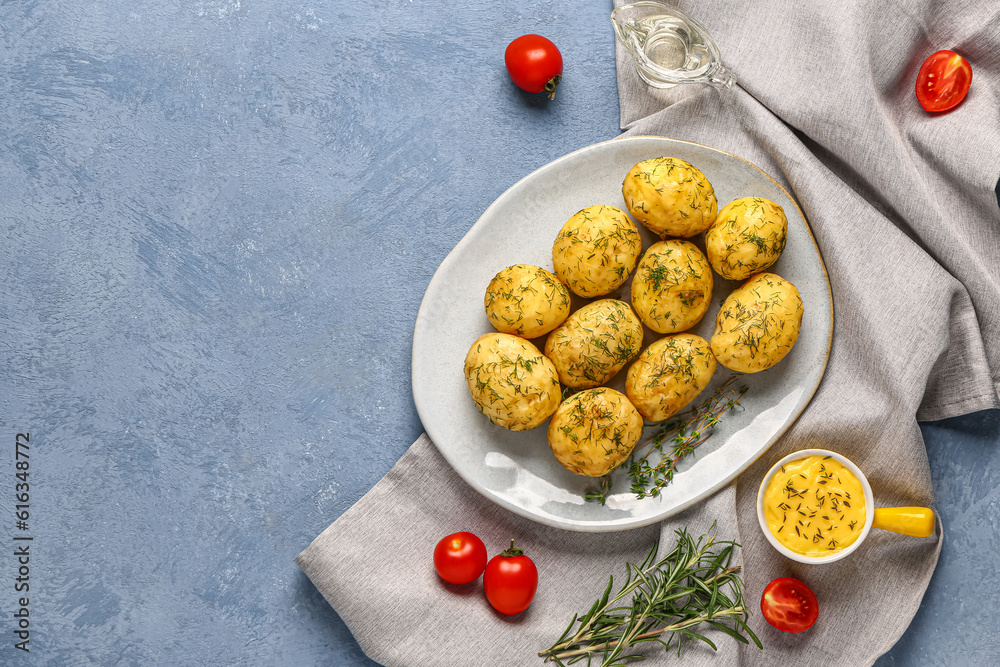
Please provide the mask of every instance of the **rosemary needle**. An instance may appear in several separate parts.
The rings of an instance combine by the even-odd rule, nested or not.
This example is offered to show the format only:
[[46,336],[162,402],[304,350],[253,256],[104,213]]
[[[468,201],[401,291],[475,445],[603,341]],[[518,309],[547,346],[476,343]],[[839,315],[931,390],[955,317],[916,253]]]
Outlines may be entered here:
[[677,531],[677,543],[668,554],[658,559],[658,543],[653,546],[640,565],[627,563],[625,583],[613,597],[614,576],[610,577],[608,585],[601,596],[584,615],[573,617],[568,627],[553,645],[537,655],[562,666],[584,660],[589,667],[593,658],[599,658],[601,667],[624,664],[625,659],[643,659],[641,655],[624,653],[641,642],[658,642],[669,652],[675,639],[679,655],[683,640],[701,640],[715,650],[717,645],[695,629],[705,623],[748,645],[751,639],[759,649],[763,645],[746,623],[749,613],[744,603],[740,566],[731,564],[737,543],[730,541],[715,542],[714,537],[703,536],[696,541],[682,529]]

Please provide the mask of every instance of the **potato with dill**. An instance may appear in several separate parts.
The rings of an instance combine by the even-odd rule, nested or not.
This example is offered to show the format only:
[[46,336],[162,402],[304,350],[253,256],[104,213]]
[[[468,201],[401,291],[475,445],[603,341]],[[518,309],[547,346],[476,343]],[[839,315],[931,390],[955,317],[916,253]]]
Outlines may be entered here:
[[544,353],[556,367],[561,383],[566,386],[579,389],[593,388],[606,383],[640,352],[643,340],[642,324],[629,305],[621,301],[613,299],[602,299],[586,305],[570,315],[565,322],[550,333],[545,344]]
[[702,319],[710,306],[713,287],[713,278],[711,268],[705,255],[691,242],[678,239],[672,239],[654,244],[647,250],[636,269],[631,288],[632,305],[642,322],[655,332],[667,334],[680,332],[691,328]]
[[690,238],[706,230],[716,220],[718,205],[714,189],[703,172],[686,161],[673,157],[659,157],[641,161],[632,167],[623,181],[622,193],[626,206],[633,217],[661,238],[672,237]]
[[708,341],[694,334],[678,334],[659,339],[650,345],[629,368],[626,383],[626,395],[645,420],[655,422],[667,419],[685,407],[707,387],[716,369],[716,361]]
[[555,366],[530,342],[515,335],[500,333],[489,333],[478,338],[469,349],[464,364],[467,386],[476,405],[493,423],[513,431],[527,430],[539,426],[555,411],[561,401],[561,388]]
[[706,254],[713,269],[727,280],[744,280],[774,264],[785,248],[787,235],[787,219],[781,206],[772,201],[758,197],[743,197],[730,202],[719,213],[714,223],[707,231],[705,236]]
[[600,387],[582,391],[572,395],[561,404],[550,421],[547,434],[549,445],[558,462],[573,473],[590,477],[599,477],[615,469],[629,456],[642,435],[643,421],[638,411],[623,394],[610,388]]
[[577,212],[564,224],[555,240],[552,253],[555,273],[576,295],[586,298],[607,295],[625,282],[635,267],[642,249],[642,242],[638,230],[626,213],[617,207],[606,205],[594,205]]
[[528,338],[535,338],[546,334],[563,322],[570,313],[570,296],[567,287],[552,273],[538,266],[517,263],[498,272],[488,285],[484,299],[484,305],[488,319],[498,331]]
[[799,292],[793,284],[773,273],[760,273],[735,290],[725,299],[717,316],[715,330],[711,339],[711,348],[719,363],[732,370],[745,373],[754,373],[768,369],[783,359],[793,347],[799,335],[804,308]]

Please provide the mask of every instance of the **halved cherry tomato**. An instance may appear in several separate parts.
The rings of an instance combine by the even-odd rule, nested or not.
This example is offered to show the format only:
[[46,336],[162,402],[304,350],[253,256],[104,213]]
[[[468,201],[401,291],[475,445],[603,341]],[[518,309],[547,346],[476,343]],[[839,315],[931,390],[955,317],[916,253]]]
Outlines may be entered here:
[[772,581],[765,587],[761,600],[761,611],[768,623],[779,630],[792,633],[802,632],[815,624],[819,614],[818,601],[814,593],[806,584],[792,577],[781,577]]
[[932,112],[941,112],[955,107],[966,97],[972,82],[972,68],[966,59],[951,50],[940,50],[929,56],[922,65],[916,78],[916,97],[925,110]]
[[469,532],[458,532],[447,536],[438,542],[434,550],[433,559],[436,571],[445,581],[455,584],[465,584],[476,580],[484,572],[487,562],[487,553],[485,545],[480,538]]
[[518,614],[529,607],[537,590],[538,572],[534,563],[521,549],[515,546],[512,538],[510,548],[492,558],[486,568],[483,584],[485,593],[490,604],[499,612],[506,615]]
[[553,42],[541,35],[529,34],[517,38],[510,43],[505,52],[505,64],[512,81],[521,89],[531,93],[547,92],[550,99],[554,98],[555,90],[560,81],[563,70],[563,60],[560,52]]

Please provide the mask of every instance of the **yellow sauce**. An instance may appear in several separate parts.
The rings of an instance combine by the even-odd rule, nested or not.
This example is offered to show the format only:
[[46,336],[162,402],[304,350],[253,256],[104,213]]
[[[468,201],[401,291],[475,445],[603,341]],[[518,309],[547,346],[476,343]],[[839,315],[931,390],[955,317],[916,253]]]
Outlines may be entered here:
[[772,477],[765,490],[764,501],[765,518],[770,531],[780,543],[795,553],[809,557],[822,557],[836,553],[853,544],[859,537],[865,525],[866,513],[863,486],[854,474],[833,457],[819,455],[812,455],[805,458],[788,462]]

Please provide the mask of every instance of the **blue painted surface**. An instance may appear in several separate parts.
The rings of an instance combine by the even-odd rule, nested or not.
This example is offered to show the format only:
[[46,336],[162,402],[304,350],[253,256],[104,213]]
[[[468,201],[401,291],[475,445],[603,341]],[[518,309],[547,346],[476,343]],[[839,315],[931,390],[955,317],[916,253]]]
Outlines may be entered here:
[[[344,625],[292,562],[294,555],[379,480],[421,431],[410,394],[409,359],[412,328],[421,297],[436,267],[493,199],[527,173],[564,153],[620,134],[609,1],[574,5],[551,1],[445,3],[215,0],[147,4],[55,2],[0,5],[0,320],[0,496],[3,540],[31,535],[31,655],[13,649],[14,559],[0,556],[0,660],[1,664],[369,664]],[[987,661],[1000,658],[991,618],[978,613],[995,607],[996,544],[998,417],[991,414],[926,427],[939,507],[949,531],[940,566],[911,632],[886,660],[892,664],[938,664],[964,652]],[[501,62],[507,42],[528,31],[546,34],[562,48],[567,70],[554,103],[521,93],[510,84]],[[29,531],[13,528],[14,437],[31,432]]]

